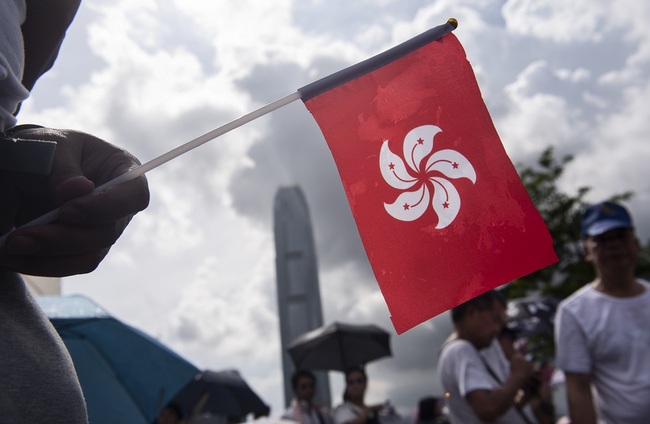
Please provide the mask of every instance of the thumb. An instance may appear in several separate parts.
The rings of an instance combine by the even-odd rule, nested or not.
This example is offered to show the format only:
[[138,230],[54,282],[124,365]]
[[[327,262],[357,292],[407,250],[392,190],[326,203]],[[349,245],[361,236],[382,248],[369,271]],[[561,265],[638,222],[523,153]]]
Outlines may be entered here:
[[54,183],[53,192],[55,201],[59,206],[71,200],[90,193],[95,189],[95,184],[84,176],[82,175],[77,175],[69,174],[69,178],[62,177],[58,179],[58,183]]

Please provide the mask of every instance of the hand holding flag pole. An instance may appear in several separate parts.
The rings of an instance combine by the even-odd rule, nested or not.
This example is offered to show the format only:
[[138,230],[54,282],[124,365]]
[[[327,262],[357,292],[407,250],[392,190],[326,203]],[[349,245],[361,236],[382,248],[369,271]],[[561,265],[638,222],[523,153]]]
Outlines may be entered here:
[[[156,168],[173,159],[222,135],[288,104],[296,100],[300,99],[300,93],[296,92],[273,102],[206,133],[159,156],[95,188],[92,193],[97,193],[131,180],[143,175],[147,172]],[[50,223],[58,219],[60,208],[57,208],[37,218],[22,225],[21,228]],[[0,248],[4,246],[7,238],[11,232],[0,237]]]

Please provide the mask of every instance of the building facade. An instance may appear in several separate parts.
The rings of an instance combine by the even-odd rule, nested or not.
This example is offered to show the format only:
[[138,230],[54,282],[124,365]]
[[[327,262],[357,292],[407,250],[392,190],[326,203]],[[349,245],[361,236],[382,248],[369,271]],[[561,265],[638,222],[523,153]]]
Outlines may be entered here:
[[[291,375],[294,370],[294,365],[286,350],[286,346],[297,337],[309,331],[322,326],[323,322],[316,255],[309,212],[305,196],[298,186],[280,188],[275,195],[274,204],[274,230],[276,253],[276,275],[284,383],[285,404],[288,405],[293,396],[291,384]],[[331,406],[329,379],[326,372],[317,372],[316,402],[327,407]]]

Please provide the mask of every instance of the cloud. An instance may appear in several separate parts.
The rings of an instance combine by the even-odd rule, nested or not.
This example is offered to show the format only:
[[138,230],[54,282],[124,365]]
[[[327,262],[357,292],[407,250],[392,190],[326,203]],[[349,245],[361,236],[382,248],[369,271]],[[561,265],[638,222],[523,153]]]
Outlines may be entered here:
[[536,1],[526,0],[510,0],[503,6],[503,14],[507,21],[508,28],[512,33],[525,35],[544,40],[548,39],[559,43],[570,43],[596,41],[602,40],[608,23],[607,17],[609,1],[592,1],[584,0],[568,2],[558,2],[551,0]]

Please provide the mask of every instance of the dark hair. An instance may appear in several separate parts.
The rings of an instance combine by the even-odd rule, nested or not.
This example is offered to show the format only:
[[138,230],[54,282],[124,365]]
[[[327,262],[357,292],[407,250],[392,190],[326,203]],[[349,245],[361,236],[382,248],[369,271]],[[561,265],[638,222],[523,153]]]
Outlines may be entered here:
[[472,307],[482,311],[491,309],[496,301],[505,307],[506,305],[505,299],[501,293],[495,290],[490,290],[452,309],[451,312],[452,322],[457,323],[464,317],[468,309]]
[[316,379],[315,374],[310,371],[306,370],[295,370],[291,377],[291,381],[292,387],[294,391],[297,389],[298,383],[300,379],[306,377],[311,379],[314,384],[316,383]]
[[420,400],[418,406],[418,412],[417,421],[420,422],[432,421],[436,416],[435,412],[437,403],[441,400],[434,397],[425,397]]
[[364,381],[367,381],[367,375],[364,368],[361,365],[357,367],[348,368],[345,372],[344,375],[346,381],[346,385],[344,389],[343,396],[343,400],[346,401],[350,400],[349,396],[348,395],[348,386],[347,381],[350,374],[354,373],[358,373],[362,374]]
[[350,374],[354,372],[356,372],[361,373],[365,381],[366,379],[367,381],[367,375],[365,369],[361,366],[356,367],[348,368],[345,372],[345,376],[346,382],[349,375]]

